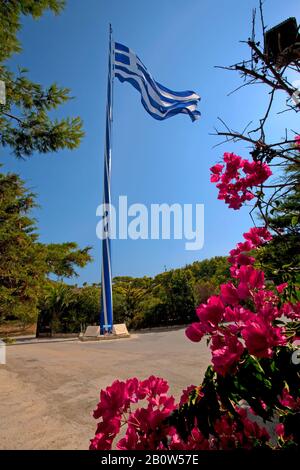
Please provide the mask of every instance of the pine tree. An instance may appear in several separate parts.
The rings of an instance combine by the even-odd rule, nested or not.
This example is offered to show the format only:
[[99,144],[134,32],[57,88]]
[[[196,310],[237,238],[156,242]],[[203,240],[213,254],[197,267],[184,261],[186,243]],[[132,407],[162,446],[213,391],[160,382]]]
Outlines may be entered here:
[[69,117],[59,120],[49,118],[49,112],[58,107],[70,99],[70,90],[53,84],[48,87],[32,82],[27,76],[27,70],[20,68],[17,76],[4,64],[13,54],[21,51],[21,46],[17,38],[17,34],[21,27],[21,15],[31,16],[36,20],[48,9],[56,14],[60,13],[66,3],[62,0],[6,0],[0,2],[0,80],[4,81],[6,88],[6,105],[0,104],[0,145],[10,147],[14,155],[19,158],[31,156],[35,152],[44,153],[57,151],[64,148],[73,149],[78,147],[83,136],[82,123],[79,117]]
[[38,302],[47,283],[48,276],[52,274],[61,277],[69,277],[76,276],[76,267],[83,267],[91,260],[90,247],[79,249],[76,243],[52,244],[48,245],[39,243],[35,220],[30,215],[31,209],[36,206],[35,195],[26,189],[22,180],[15,174],[0,174],[0,322],[11,319],[19,319],[26,323],[35,321],[38,313]]

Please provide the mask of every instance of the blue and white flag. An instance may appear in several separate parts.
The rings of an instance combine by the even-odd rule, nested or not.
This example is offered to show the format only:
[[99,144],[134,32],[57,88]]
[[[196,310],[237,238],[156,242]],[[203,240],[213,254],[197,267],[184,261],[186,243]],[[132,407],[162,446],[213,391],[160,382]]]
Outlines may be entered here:
[[188,114],[193,122],[200,117],[200,113],[197,109],[197,105],[200,99],[199,95],[192,91],[175,92],[156,82],[138,56],[127,47],[115,41],[113,55],[113,63],[114,75],[122,82],[126,81],[132,84],[141,94],[141,101],[144,107],[151,116],[158,120],[163,120],[180,113]]

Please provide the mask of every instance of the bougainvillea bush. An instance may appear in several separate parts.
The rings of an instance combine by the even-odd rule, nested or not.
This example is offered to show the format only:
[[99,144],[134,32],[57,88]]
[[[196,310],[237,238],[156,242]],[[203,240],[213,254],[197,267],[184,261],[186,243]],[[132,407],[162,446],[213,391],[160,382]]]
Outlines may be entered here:
[[[141,449],[170,450],[199,449],[208,450],[263,447],[283,448],[300,444],[300,369],[295,341],[300,340],[300,303],[296,296],[288,296],[288,283],[277,285],[266,280],[263,271],[256,266],[253,254],[271,240],[272,236],[266,226],[252,228],[243,235],[243,239],[229,254],[231,281],[220,286],[220,293],[210,297],[206,303],[199,305],[196,311],[198,319],[186,329],[186,337],[193,342],[208,341],[212,358],[201,386],[190,385],[184,390],[178,404],[168,392],[168,383],[162,378],[152,376],[142,382],[136,378],[115,382],[100,393],[100,401],[93,415],[99,421],[95,436],[91,441],[90,449],[107,450],[113,447],[123,450]],[[223,163],[211,167],[211,181],[217,184],[219,195],[231,208],[239,209],[241,205],[255,197],[255,190],[272,174],[269,166],[264,162],[246,160],[232,153],[224,153]],[[120,438],[120,431],[124,426],[125,430]],[[299,141],[296,137],[296,150]]]

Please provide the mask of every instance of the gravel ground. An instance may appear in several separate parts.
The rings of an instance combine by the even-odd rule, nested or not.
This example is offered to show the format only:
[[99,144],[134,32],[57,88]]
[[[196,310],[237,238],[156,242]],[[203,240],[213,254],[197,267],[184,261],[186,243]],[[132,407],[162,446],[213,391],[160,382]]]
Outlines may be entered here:
[[0,449],[86,449],[95,431],[96,420],[90,415],[97,402],[100,389],[104,388],[117,378],[124,379],[135,376],[145,378],[152,374],[164,377],[169,381],[171,391],[178,399],[181,390],[191,383],[196,384],[200,383],[210,359],[210,354],[204,341],[198,344],[188,341],[184,334],[184,329],[180,330],[135,334],[131,338],[101,342],[53,341],[28,344],[15,344],[7,347],[7,365],[0,365]]

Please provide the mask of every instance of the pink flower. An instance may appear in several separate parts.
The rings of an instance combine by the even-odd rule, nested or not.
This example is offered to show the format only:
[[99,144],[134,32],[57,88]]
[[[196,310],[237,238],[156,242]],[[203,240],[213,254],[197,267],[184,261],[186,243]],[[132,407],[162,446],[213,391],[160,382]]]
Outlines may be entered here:
[[221,174],[223,167],[224,169],[224,165],[218,164],[217,164],[210,168],[210,170],[212,174],[210,180],[212,182],[218,182],[220,179],[220,172]]
[[221,292],[221,297],[222,301],[226,304],[237,305],[239,302],[239,297],[238,292],[235,286],[231,283],[226,283],[228,284],[222,284],[220,288]]
[[[100,401],[94,414],[95,417],[101,419],[97,426],[95,437],[91,440],[90,449],[101,450],[110,450],[114,440],[120,431],[122,419],[122,425],[127,424],[127,430],[124,438],[117,443],[117,448],[122,449],[152,449],[161,450],[166,449],[165,443],[169,432],[170,426],[164,423],[177,406],[174,397],[167,395],[169,386],[166,380],[151,375],[147,380],[140,381],[136,378],[128,379],[126,382],[116,381],[100,393]],[[133,412],[130,407],[131,403],[135,403],[139,400],[144,400],[148,403],[146,407],[138,408]]]
[[252,227],[248,232],[243,234],[244,238],[252,243],[253,248],[256,248],[260,246],[266,242],[271,240],[272,236],[268,230],[264,227]]
[[190,395],[192,391],[193,391],[197,388],[195,387],[197,386],[191,385],[190,386],[183,390],[182,394],[180,399],[179,406],[181,406],[186,403],[187,403]]
[[251,265],[254,263],[255,259],[256,258],[248,256],[243,253],[240,253],[236,256],[235,261],[236,263],[241,266],[244,265]]
[[281,284],[277,286],[276,287],[276,288],[279,294],[280,294],[288,287],[288,283],[286,282]]
[[211,347],[212,351],[212,362],[216,371],[221,375],[226,375],[239,360],[244,350],[242,343],[238,340],[236,336],[232,335],[226,335],[223,338],[224,343],[221,347],[220,343],[222,340],[217,342],[213,342]]
[[244,338],[249,354],[253,354],[257,357],[271,357],[273,353],[272,348],[279,345],[284,345],[286,342],[286,338],[283,336],[281,328],[276,328],[271,325],[266,323],[258,317],[255,319],[257,320],[247,321],[242,331],[242,337]]
[[112,440],[107,438],[106,434],[102,433],[100,433],[96,435],[95,436],[90,442],[89,450],[111,450],[112,444]]
[[248,322],[247,327],[242,330],[242,335],[245,340],[247,348],[250,354],[253,354],[259,357],[271,357],[272,351],[269,345],[267,338],[267,329],[266,325],[261,324],[257,322]]
[[196,426],[192,430],[187,443],[187,449],[190,450],[209,450],[210,447],[208,439],[204,437],[204,436],[201,432]]
[[284,425],[281,423],[280,423],[276,425],[275,430],[278,437],[284,437],[285,432]]
[[282,395],[279,399],[279,402],[284,406],[291,409],[295,409],[300,410],[300,398],[298,397],[295,399],[289,392],[287,388],[284,388]]
[[240,282],[237,289],[238,295],[241,300],[246,300],[250,295],[250,290],[248,284],[245,282]]
[[136,428],[133,426],[128,426],[125,436],[122,439],[121,438],[117,444],[117,449],[122,450],[136,450],[139,448],[138,443],[138,436]]
[[272,173],[268,165],[257,161],[250,161],[243,159],[239,156],[232,153],[225,152],[223,156],[224,163],[226,163],[225,170],[223,165],[217,164],[211,168],[211,175],[210,182],[217,183],[217,187],[219,190],[218,199],[224,200],[226,204],[228,204],[230,208],[239,209],[245,201],[249,201],[255,197],[252,191],[252,188],[261,185]]
[[114,418],[107,421],[103,421],[98,424],[95,436],[90,442],[90,450],[110,450],[114,439],[120,430],[120,418]]
[[[257,312],[259,312],[263,317],[268,311],[269,313],[270,308],[275,309],[279,301],[278,297],[273,291],[267,290],[265,288],[259,290],[253,294],[253,298],[255,307]],[[275,319],[275,315],[271,315],[268,319]],[[282,315],[281,311],[280,313],[276,314],[276,316],[280,316]]]
[[179,405],[180,407],[184,405],[184,404],[188,402],[190,394],[194,391],[196,390],[197,396],[197,401],[201,399],[204,395],[202,391],[201,393],[201,387],[198,387],[194,385],[190,385],[185,389],[183,391],[180,400]]
[[168,382],[162,378],[156,377],[152,375],[147,379],[141,382],[140,384],[140,388],[144,391],[145,391],[147,395],[151,397],[155,397],[158,395],[164,395],[168,392],[169,388]]
[[251,441],[253,441],[257,439],[263,442],[267,442],[270,438],[270,436],[268,432],[265,427],[262,427],[258,425],[258,423],[248,418],[248,417],[247,413],[245,409],[240,409],[238,410],[237,410],[240,415],[242,419],[243,425],[243,437],[249,440],[250,447],[251,449]]
[[238,305],[233,308],[229,307],[230,306],[226,307],[224,315],[224,321],[227,322],[234,322],[235,324],[239,324],[244,325],[245,322],[253,317],[254,314],[250,311]]
[[253,227],[248,232],[243,235],[246,241],[241,243],[238,243],[234,249],[230,251],[230,255],[228,260],[231,265],[230,271],[233,278],[238,278],[244,281],[246,280],[241,278],[245,276],[246,273],[253,273],[252,279],[247,280],[253,285],[254,282],[256,288],[263,285],[264,275],[262,271],[256,271],[251,267],[254,263],[255,259],[247,254],[246,253],[260,246],[270,240],[272,237],[265,227]]
[[281,308],[281,314],[292,320],[300,321],[300,301],[294,304],[293,304],[290,302],[285,303]]
[[101,417],[106,418],[121,413],[122,408],[127,404],[128,398],[126,387],[126,383],[116,380],[111,386],[106,388],[105,390],[101,390],[100,395],[100,401],[97,407],[94,411],[93,415],[96,419]]
[[224,305],[219,296],[212,296],[208,299],[207,304],[200,305],[196,308],[196,312],[200,322],[211,323],[214,327],[219,323],[222,317],[224,310]]
[[264,285],[264,273],[261,271],[256,269],[251,265],[242,265],[236,274],[236,276],[240,281],[238,288],[238,292],[241,299],[245,299],[249,296],[250,290],[258,289],[262,289]]
[[201,340],[205,333],[202,330],[200,323],[196,322],[194,322],[186,328],[185,333],[188,339],[189,339],[194,342],[198,342]]

